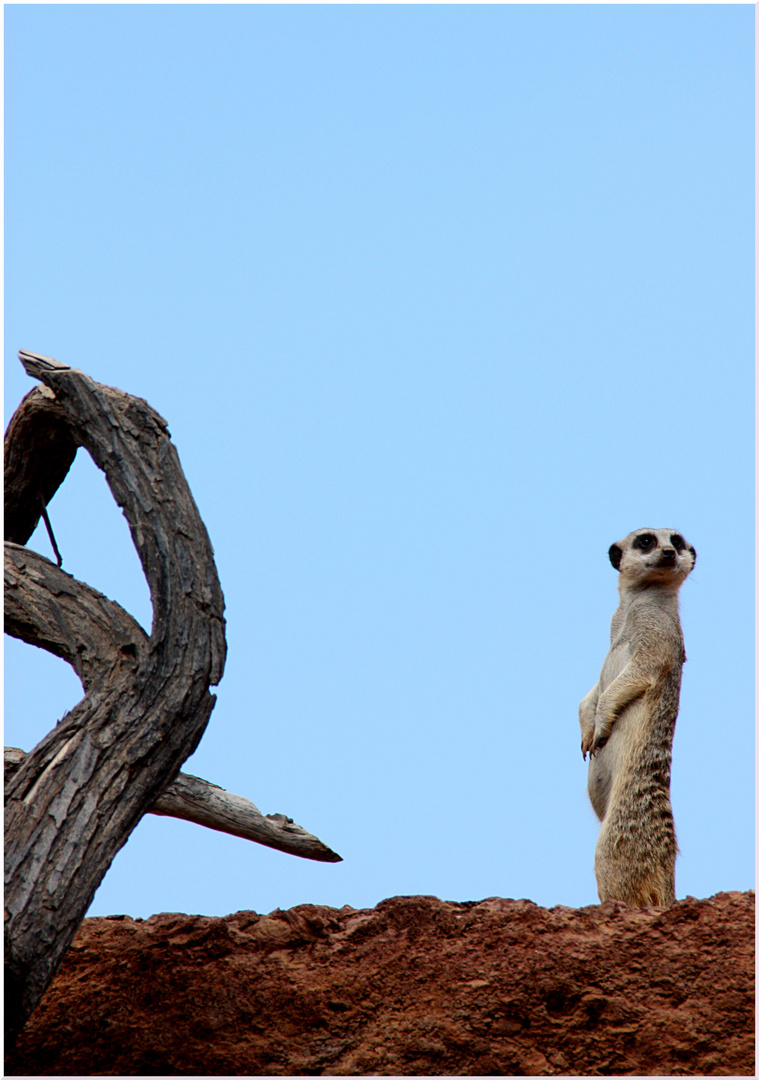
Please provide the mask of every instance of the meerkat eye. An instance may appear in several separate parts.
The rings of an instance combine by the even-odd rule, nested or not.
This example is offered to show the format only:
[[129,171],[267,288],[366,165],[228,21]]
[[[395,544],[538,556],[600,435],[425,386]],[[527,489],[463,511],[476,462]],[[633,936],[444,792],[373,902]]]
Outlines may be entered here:
[[670,541],[673,547],[679,552],[685,549],[686,544],[682,536],[678,534],[672,534],[670,537]]
[[650,533],[644,533],[634,539],[631,546],[646,552],[656,546],[657,542],[656,537]]

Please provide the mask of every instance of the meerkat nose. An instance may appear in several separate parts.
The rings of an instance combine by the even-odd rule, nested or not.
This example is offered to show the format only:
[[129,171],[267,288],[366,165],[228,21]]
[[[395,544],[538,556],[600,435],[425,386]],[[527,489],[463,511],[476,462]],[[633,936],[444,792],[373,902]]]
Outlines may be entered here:
[[675,548],[665,548],[662,553],[662,559],[665,561],[674,561],[676,556]]

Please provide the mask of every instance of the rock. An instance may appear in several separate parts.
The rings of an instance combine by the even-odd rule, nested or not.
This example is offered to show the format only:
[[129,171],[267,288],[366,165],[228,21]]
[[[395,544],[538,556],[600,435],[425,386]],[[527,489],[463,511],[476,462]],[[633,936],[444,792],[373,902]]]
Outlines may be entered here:
[[424,896],[389,898],[370,911],[305,905],[263,916],[246,910],[223,918],[161,913],[144,921],[121,916],[85,920],[58,974],[23,1033],[6,1072],[17,1075],[689,1075],[754,1075],[754,893],[728,892],[701,901],[688,897],[669,908],[631,909],[616,901],[580,909],[539,907],[526,900],[493,899],[455,904]]

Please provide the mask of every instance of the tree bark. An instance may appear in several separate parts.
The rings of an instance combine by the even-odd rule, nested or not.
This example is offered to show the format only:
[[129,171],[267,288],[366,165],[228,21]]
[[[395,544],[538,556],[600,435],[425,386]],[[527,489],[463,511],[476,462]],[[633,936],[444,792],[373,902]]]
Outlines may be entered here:
[[[147,812],[160,816],[177,817],[225,833],[243,838],[299,857],[326,862],[342,862],[340,856],[284,814],[265,815],[247,798],[231,793],[203,779],[181,772]],[[4,768],[6,783],[27,756],[25,751],[14,747],[4,747]]]
[[[10,1046],[54,974],[111,861],[145,811],[156,803],[202,737],[215,701],[208,688],[219,683],[225,662],[224,603],[209,541],[162,418],[144,401],[93,381],[86,374],[44,357],[22,351],[19,355],[27,373],[46,384],[26,397],[6,432],[6,531],[13,542],[6,545],[6,632],[66,658],[83,680],[86,695],[25,758],[5,787],[6,886],[6,1034]],[[154,617],[150,637],[119,606],[23,546],[67,471],[78,446],[84,447],[104,473],[115,499],[124,512],[150,589]]]

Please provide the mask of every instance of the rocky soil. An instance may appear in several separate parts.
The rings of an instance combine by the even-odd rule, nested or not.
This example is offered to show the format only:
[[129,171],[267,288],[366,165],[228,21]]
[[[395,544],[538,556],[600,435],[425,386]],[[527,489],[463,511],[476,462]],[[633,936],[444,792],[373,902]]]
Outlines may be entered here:
[[581,909],[542,909],[525,900],[490,899],[475,903],[447,903],[431,897],[396,897],[369,911],[306,905],[264,916],[244,911],[222,918],[161,914],[144,921],[123,917],[86,919],[58,975],[23,1034],[6,1071],[17,1075],[369,1075],[754,1075],[754,894],[731,892],[705,900],[686,899],[667,909],[632,910],[615,901]]

